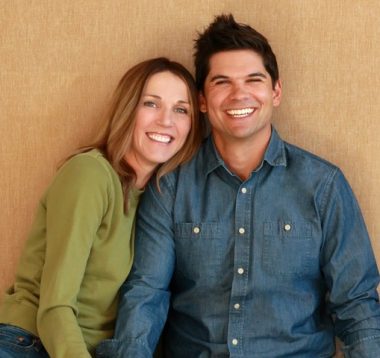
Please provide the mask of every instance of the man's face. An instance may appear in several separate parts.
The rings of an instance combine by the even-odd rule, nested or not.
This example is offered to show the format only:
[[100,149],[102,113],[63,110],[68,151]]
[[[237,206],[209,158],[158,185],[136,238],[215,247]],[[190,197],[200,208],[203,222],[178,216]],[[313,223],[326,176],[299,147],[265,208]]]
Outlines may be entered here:
[[280,104],[281,94],[281,84],[279,80],[273,87],[271,78],[264,66],[261,56],[251,50],[233,50],[214,54],[210,59],[210,70],[206,78],[203,92],[200,96],[200,108],[203,113],[207,112],[216,146],[220,149],[234,142],[239,143],[256,139],[263,140],[269,140],[271,131],[271,120],[273,109]]

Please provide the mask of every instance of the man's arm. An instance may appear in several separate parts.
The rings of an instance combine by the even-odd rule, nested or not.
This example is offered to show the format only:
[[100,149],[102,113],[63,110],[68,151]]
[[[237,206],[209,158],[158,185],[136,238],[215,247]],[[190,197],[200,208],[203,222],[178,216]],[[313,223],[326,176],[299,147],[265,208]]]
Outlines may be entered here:
[[172,215],[173,197],[162,182],[161,187],[163,193],[159,193],[153,184],[149,185],[141,200],[137,220],[136,230],[134,263],[130,274],[127,280],[122,286],[117,320],[114,339],[102,342],[97,349],[97,357],[120,357],[127,358],[152,357],[154,351],[165,323],[169,307],[170,295],[168,289],[174,269],[175,261]]
[[328,302],[330,311],[335,317],[336,334],[344,343],[343,349],[345,357],[354,358],[365,357],[370,358],[380,357],[380,311],[379,298],[376,289],[379,282],[379,274],[366,228],[360,209],[352,191],[342,173],[338,170],[328,183],[322,199],[321,214],[324,237],[324,245],[322,251],[322,266],[329,292]]

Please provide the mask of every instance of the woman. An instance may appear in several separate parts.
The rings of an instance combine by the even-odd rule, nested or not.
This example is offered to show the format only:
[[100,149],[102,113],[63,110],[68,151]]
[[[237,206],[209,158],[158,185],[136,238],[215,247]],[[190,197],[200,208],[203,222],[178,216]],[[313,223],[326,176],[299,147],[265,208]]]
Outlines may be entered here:
[[160,177],[191,157],[201,142],[203,129],[198,119],[197,95],[192,77],[184,67],[165,58],[157,58],[140,63],[128,71],[121,80],[114,94],[113,101],[105,130],[94,144],[81,149],[63,165],[39,204],[37,216],[20,262],[15,283],[7,292],[0,314],[0,357],[16,357],[89,358],[98,342],[113,335],[119,288],[129,272],[133,256],[133,233],[135,213],[140,194],[149,179],[155,173],[157,186]]

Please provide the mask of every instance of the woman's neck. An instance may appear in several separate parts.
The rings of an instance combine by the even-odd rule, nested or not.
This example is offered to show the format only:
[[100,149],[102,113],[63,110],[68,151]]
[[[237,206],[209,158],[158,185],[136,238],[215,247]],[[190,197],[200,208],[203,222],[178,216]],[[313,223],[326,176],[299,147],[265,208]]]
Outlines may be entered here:
[[125,160],[128,164],[134,171],[136,176],[136,180],[134,184],[134,188],[139,189],[143,189],[146,185],[157,167],[157,165],[152,165],[147,163],[143,163],[136,158],[133,154],[129,154],[124,156]]

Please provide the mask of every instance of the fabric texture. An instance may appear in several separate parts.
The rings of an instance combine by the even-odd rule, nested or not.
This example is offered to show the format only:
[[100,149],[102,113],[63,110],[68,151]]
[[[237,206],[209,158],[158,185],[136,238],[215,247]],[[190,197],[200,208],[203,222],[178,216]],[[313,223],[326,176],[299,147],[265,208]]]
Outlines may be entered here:
[[124,201],[120,179],[109,163],[98,150],[93,151],[77,155],[64,164],[43,197],[39,204],[36,217],[19,265],[14,285],[8,290],[0,312],[0,322],[20,327],[40,337],[46,349],[52,357],[89,357],[90,353],[100,340],[111,337],[113,332],[118,300],[118,290],[129,273],[133,257],[133,243],[134,219],[140,191],[131,191],[128,214],[124,215]]
[[50,358],[43,346],[39,338],[20,328],[13,326],[0,324],[0,358]]
[[167,317],[164,335],[166,355],[170,357],[257,357],[262,358],[285,357],[332,357],[335,352],[335,333],[345,343],[346,357],[355,358],[361,357],[374,358],[380,356],[380,309],[376,287],[379,281],[378,271],[365,225],[355,198],[341,171],[335,166],[316,156],[281,140],[274,129],[261,166],[244,182],[230,172],[216,151],[210,137],[193,160],[162,180],[160,194],[151,186],[142,200],[138,215],[135,259],[130,276],[123,287],[114,340],[102,342],[99,352],[114,351],[108,357],[149,357],[153,352]]

